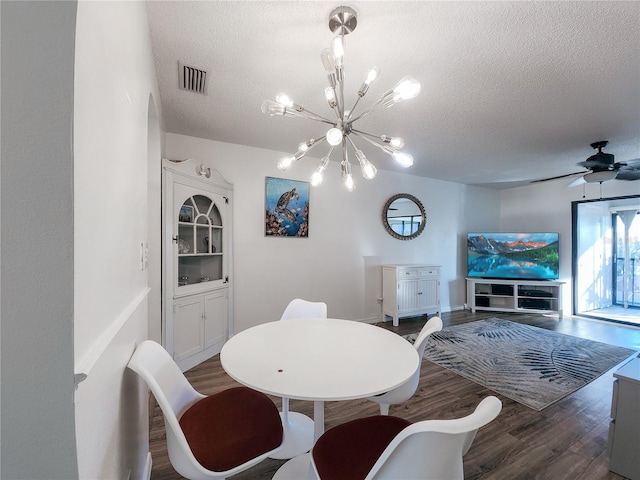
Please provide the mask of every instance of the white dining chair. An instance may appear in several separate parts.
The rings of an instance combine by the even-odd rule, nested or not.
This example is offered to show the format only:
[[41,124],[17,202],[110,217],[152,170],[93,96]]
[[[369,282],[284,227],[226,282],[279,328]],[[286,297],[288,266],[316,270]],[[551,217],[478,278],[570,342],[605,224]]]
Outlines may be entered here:
[[389,405],[403,403],[412,397],[416,391],[419,384],[422,361],[428,338],[434,332],[442,330],[443,324],[440,317],[435,316],[428,320],[420,332],[413,345],[417,351],[419,358],[418,368],[414,374],[407,382],[388,392],[367,398],[367,400],[380,404],[380,415],[389,415]]
[[[303,414],[296,412],[290,412],[289,405],[289,398],[283,398],[281,416],[285,434],[285,439],[283,447],[270,458],[279,459],[288,459],[310,450],[313,445],[314,425],[313,420],[309,417]],[[301,318],[327,318],[327,305],[323,302],[314,302],[296,298],[289,303],[281,316],[281,320],[285,320]]]
[[280,448],[283,442],[283,428],[277,408],[269,396],[246,387],[234,387],[209,396],[202,395],[193,388],[166,350],[156,342],[147,340],[138,345],[127,366],[141,376],[155,397],[163,413],[165,425],[168,454],[172,466],[182,476],[192,480],[224,479],[248,469],[270,456]]
[[327,318],[327,305],[323,302],[314,302],[296,298],[289,303],[285,309],[280,320],[299,318]]
[[462,418],[447,420],[428,420],[412,423],[399,417],[378,415],[354,420],[337,426],[324,433],[312,448],[310,478],[325,480],[388,480],[411,479],[440,480],[460,480],[464,479],[463,457],[469,450],[478,430],[495,419],[501,411],[502,403],[496,396],[490,396],[483,399],[471,414]]

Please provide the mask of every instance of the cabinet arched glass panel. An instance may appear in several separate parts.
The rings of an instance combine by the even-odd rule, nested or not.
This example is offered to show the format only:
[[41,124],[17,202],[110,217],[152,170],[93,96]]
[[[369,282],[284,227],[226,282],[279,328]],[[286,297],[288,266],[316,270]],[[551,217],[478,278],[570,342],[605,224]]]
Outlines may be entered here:
[[213,198],[202,194],[196,194],[187,198],[179,209],[178,220],[178,265],[177,272],[178,288],[196,284],[223,280],[224,271],[223,266],[223,225],[221,212]]

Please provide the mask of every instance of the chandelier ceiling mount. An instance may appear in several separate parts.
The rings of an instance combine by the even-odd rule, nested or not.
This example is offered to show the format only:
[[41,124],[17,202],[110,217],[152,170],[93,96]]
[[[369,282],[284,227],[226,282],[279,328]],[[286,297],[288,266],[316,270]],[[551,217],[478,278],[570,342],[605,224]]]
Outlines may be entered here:
[[331,119],[313,112],[298,104],[285,94],[278,94],[275,101],[266,99],[261,107],[264,114],[304,118],[326,124],[329,128],[324,135],[299,144],[297,153],[280,159],[277,167],[284,170],[305,156],[307,152],[319,144],[327,141],[330,150],[323,158],[311,178],[313,187],[321,183],[331,155],[335,147],[341,145],[342,158],[341,163],[342,180],[349,192],[355,188],[349,156],[349,149],[351,149],[361,168],[362,175],[366,180],[376,177],[377,169],[357,146],[352,137],[356,137],[380,149],[385,153],[392,156],[402,167],[410,167],[413,163],[412,156],[399,150],[404,146],[404,141],[398,137],[368,133],[353,126],[357,121],[384,107],[389,107],[401,101],[415,97],[420,93],[421,86],[418,81],[408,76],[401,79],[393,89],[387,91],[371,106],[356,115],[356,108],[380,73],[377,67],[371,68],[358,91],[355,101],[350,109],[346,108],[344,97],[344,82],[345,36],[354,31],[357,25],[357,15],[353,7],[341,6],[332,11],[329,16],[329,28],[335,35],[331,47],[321,51],[321,59],[326,71],[328,84],[324,91],[327,102],[336,117]]
[[353,8],[346,6],[341,6],[334,9],[329,16],[329,29],[334,33],[339,33],[343,35],[347,35],[355,30],[357,26],[357,14]]

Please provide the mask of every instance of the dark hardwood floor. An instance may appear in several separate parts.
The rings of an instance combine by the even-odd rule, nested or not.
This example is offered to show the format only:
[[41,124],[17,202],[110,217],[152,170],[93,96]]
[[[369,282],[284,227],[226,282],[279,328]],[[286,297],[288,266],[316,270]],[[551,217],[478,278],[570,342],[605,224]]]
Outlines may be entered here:
[[[612,373],[616,367],[580,390],[543,410],[538,412],[499,395],[503,403],[502,411],[496,420],[481,430],[464,461],[465,479],[499,480],[536,479],[582,479],[587,480],[620,479],[624,477],[609,472],[606,451],[613,380]],[[391,406],[390,414],[414,421],[437,418],[443,419],[460,417],[470,413],[483,397],[495,393],[424,359],[419,388],[413,398],[401,405]],[[494,316],[588,339],[640,350],[640,328],[568,316],[560,320],[555,316],[459,311],[443,315],[444,326],[468,322]],[[183,478],[172,469],[167,456],[163,418],[160,410],[152,399],[150,434],[150,447],[153,461],[152,480],[170,480]],[[197,390],[205,394],[211,394],[238,384],[223,371],[217,356],[185,373]],[[365,400],[328,402],[325,407],[325,420],[327,429],[346,421],[378,413],[378,406]],[[283,461],[269,459],[232,479],[253,480],[270,479]],[[402,335],[419,331],[426,319],[422,317],[415,319],[402,319],[398,328],[391,327],[391,322],[377,324]],[[313,402],[291,400],[291,409],[312,416]],[[280,398],[273,397],[274,402],[279,406]]]

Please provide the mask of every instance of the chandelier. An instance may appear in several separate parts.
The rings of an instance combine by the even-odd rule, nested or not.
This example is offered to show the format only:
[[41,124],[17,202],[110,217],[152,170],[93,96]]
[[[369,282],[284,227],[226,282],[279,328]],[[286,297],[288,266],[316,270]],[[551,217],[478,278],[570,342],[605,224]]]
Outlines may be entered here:
[[331,119],[310,111],[284,94],[278,94],[275,101],[266,99],[261,106],[262,112],[272,116],[276,115],[305,118],[323,123],[329,127],[325,134],[300,144],[296,153],[281,159],[276,166],[283,171],[306,155],[313,147],[325,142],[329,145],[328,153],[324,156],[311,178],[311,183],[314,187],[320,184],[334,148],[340,145],[342,153],[341,172],[342,181],[349,191],[353,191],[355,187],[348,155],[350,147],[360,166],[364,179],[373,179],[378,171],[355,144],[353,137],[360,139],[378,148],[395,159],[403,168],[413,165],[413,157],[409,154],[399,151],[404,145],[402,138],[385,135],[375,135],[355,128],[356,122],[383,107],[389,107],[404,100],[413,98],[419,94],[421,87],[418,81],[408,76],[401,79],[392,89],[387,91],[374,104],[357,114],[356,109],[360,100],[366,95],[370,86],[379,75],[379,69],[373,66],[358,91],[353,106],[349,109],[345,108],[344,85],[345,36],[355,30],[357,23],[357,13],[350,7],[342,6],[333,10],[329,17],[329,29],[336,34],[330,47],[321,52],[321,59],[327,74],[328,84],[324,92],[329,106],[335,114],[335,118]]

